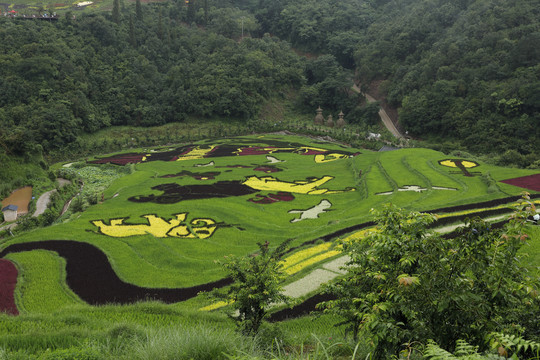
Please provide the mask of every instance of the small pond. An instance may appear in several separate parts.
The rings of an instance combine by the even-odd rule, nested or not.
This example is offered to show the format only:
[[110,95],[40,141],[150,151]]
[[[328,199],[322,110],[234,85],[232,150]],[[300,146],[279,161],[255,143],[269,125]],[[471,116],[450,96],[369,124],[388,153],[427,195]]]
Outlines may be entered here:
[[9,205],[14,205],[18,206],[18,213],[19,215],[28,213],[28,205],[31,199],[32,195],[32,186],[27,186],[22,188],[21,188],[14,191],[6,198],[2,200],[1,205],[1,209]]

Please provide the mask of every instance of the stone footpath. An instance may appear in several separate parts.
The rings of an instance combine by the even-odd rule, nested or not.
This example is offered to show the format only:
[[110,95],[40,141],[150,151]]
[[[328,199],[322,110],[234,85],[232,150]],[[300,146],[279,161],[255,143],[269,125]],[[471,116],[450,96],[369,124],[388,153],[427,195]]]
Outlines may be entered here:
[[[322,268],[316,269],[304,277],[285,286],[284,287],[284,294],[291,297],[296,298],[301,297],[317,290],[322,285],[339,276],[346,273],[341,269],[350,258],[347,256],[342,256],[322,265]],[[434,229],[435,232],[440,233],[448,233],[463,225],[459,224],[457,225],[451,225]],[[508,214],[486,218],[485,221],[499,221],[508,217]],[[540,209],[536,211],[540,214]]]

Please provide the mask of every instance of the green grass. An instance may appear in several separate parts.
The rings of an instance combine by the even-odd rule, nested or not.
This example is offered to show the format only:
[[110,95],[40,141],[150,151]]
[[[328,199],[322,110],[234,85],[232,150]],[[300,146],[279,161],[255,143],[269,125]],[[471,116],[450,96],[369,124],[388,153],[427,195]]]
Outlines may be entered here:
[[[244,337],[235,332],[233,324],[224,316],[217,313],[204,313],[197,311],[176,310],[172,307],[157,303],[139,303],[126,306],[102,306],[98,307],[74,306],[53,314],[24,314],[17,317],[0,315],[0,359],[115,359],[179,359],[280,358],[297,359],[299,354],[314,354],[324,347],[335,358],[342,356],[350,359],[355,345],[344,339],[342,331],[333,326],[340,320],[333,316],[311,316],[265,325],[256,339]],[[360,353],[369,351],[369,345],[362,343]]]
[[17,283],[16,296],[17,307],[20,312],[35,313],[50,313],[55,312],[67,306],[78,304],[82,304],[82,301],[70,290],[65,281],[66,276],[65,269],[65,260],[57,255],[47,251],[38,250],[29,252],[11,253],[6,257],[15,263],[19,271],[19,275]]
[[414,154],[414,149],[405,149],[403,150],[386,152],[381,158],[381,164],[391,179],[396,183],[399,188],[408,185],[415,185],[423,187],[429,186],[424,179],[416,173],[411,171],[404,162],[404,157],[411,153]]
[[[85,176],[88,188],[95,192],[103,192],[105,201],[89,207],[72,221],[27,233],[6,242],[3,246],[16,242],[47,240],[75,240],[91,243],[105,251],[119,277],[125,281],[146,287],[180,287],[198,285],[223,278],[223,270],[213,262],[226,254],[245,255],[257,250],[256,243],[268,240],[273,247],[288,238],[293,238],[293,246],[371,219],[368,210],[390,200],[399,206],[419,210],[488,200],[508,195],[499,192],[487,193],[487,186],[480,176],[468,178],[436,163],[447,156],[435,151],[422,149],[404,149],[385,153],[375,153],[360,149],[362,154],[353,158],[315,164],[313,156],[285,153],[271,154],[284,162],[277,164],[283,171],[270,174],[254,171],[253,168],[268,163],[265,155],[223,157],[210,159],[164,162],[160,161],[141,163],[133,167],[91,166],[73,169]],[[246,201],[254,195],[235,197],[183,201],[173,204],[134,203],[127,200],[131,196],[157,194],[151,187],[164,183],[184,185],[240,180],[253,176],[273,176],[283,181],[307,180],[312,177],[333,176],[331,180],[319,187],[332,190],[342,190],[359,185],[359,175],[364,176],[368,197],[361,189],[351,192],[318,195],[294,194],[295,201],[266,204],[257,204]],[[144,224],[148,221],[141,216],[151,213],[168,221],[179,213],[185,213],[188,222],[195,218],[209,218],[229,226],[218,228],[212,237],[206,239],[158,238],[149,234],[120,238],[109,237],[99,233],[91,221],[102,220],[108,224],[110,219],[125,218],[127,224]],[[340,150],[339,144],[319,143],[297,136],[266,135],[262,136],[247,136],[219,141],[207,140],[211,144],[223,143],[234,144],[249,141],[278,140],[320,148]],[[317,218],[293,223],[289,222],[300,215],[289,214],[289,210],[304,210],[319,204],[324,198],[332,203],[331,208]],[[376,196],[375,192],[388,191],[406,185],[456,187],[457,191],[428,190],[421,193],[396,191],[391,196]],[[200,181],[190,177],[172,178],[160,178],[161,175],[178,173],[183,170],[193,171],[220,171],[215,180]],[[483,164],[476,169],[489,172],[494,179],[503,178],[509,174],[507,170]],[[196,168],[196,164],[208,163],[212,159],[216,166],[209,168]],[[244,165],[250,168],[226,168],[227,165]],[[516,188],[508,193],[518,194],[522,189]],[[278,191],[260,191],[262,195]],[[524,175],[533,171],[521,170]]]
[[389,178],[387,177],[379,162],[370,167],[367,172],[366,179],[368,191],[370,195],[374,195],[385,192],[390,192],[395,190],[395,186],[393,182],[389,184]]
[[[348,149],[361,154],[352,158],[317,164],[313,156],[285,153],[270,154],[284,162],[275,165],[284,171],[268,174],[254,171],[254,167],[267,164],[266,155],[238,156],[169,162],[148,162],[130,166],[94,165],[76,164],[73,170],[83,177],[87,194],[103,194],[104,201],[88,207],[84,212],[71,215],[69,221],[0,240],[0,249],[12,243],[47,240],[77,240],[97,246],[107,254],[113,268],[122,280],[141,286],[154,287],[181,287],[201,284],[223,278],[224,272],[214,261],[228,254],[247,255],[258,249],[256,243],[268,240],[273,247],[291,237],[293,247],[342,229],[370,220],[369,210],[388,202],[414,210],[425,210],[489,200],[519,194],[522,189],[497,182],[503,179],[533,174],[532,170],[506,169],[481,163],[475,170],[480,176],[466,177],[455,169],[445,168],[437,163],[447,155],[431,150],[408,149],[379,153],[361,149]],[[220,312],[205,313],[196,310],[209,302],[199,296],[179,304],[140,303],[127,306],[88,306],[80,302],[65,285],[65,262],[55,254],[43,250],[8,255],[21,270],[17,293],[18,306],[24,315],[17,317],[0,316],[0,346],[14,356],[19,352],[22,358],[31,358],[32,354],[63,358],[88,349],[87,359],[97,354],[103,358],[171,358],[186,356],[198,358],[201,348],[217,349],[213,356],[219,352],[240,358],[244,352],[256,358],[263,355],[252,351],[252,344],[231,334],[234,325]],[[294,194],[294,201],[259,205],[248,201],[253,195],[234,197],[183,201],[172,204],[136,203],[128,201],[131,196],[160,194],[150,188],[163,183],[184,185],[243,180],[252,175],[273,176],[283,181],[307,181],[312,177],[333,176],[331,180],[319,187],[334,190],[356,187],[357,191],[331,194]],[[178,213],[185,213],[188,224],[193,218],[209,218],[230,226],[217,229],[212,237],[205,239],[192,238],[156,237],[149,234],[120,238],[102,235],[91,221],[124,218],[126,224],[146,224],[145,214],[153,214],[169,222]],[[270,326],[266,331],[266,344],[274,356],[278,357],[270,334],[281,336],[289,354],[301,354],[303,343],[310,352],[319,345],[336,350],[341,332],[332,326],[340,320],[323,316],[291,320]],[[276,140],[335,150],[344,149],[339,145],[296,136],[261,135],[200,142],[210,144]],[[304,210],[319,204],[324,198],[333,205],[317,218],[291,223],[299,214],[289,214],[289,210]],[[531,245],[525,249],[531,269],[540,261],[538,227],[531,227]],[[192,172],[220,171],[215,180],[197,180],[191,177],[159,178],[163,175],[180,173],[184,169]],[[428,190],[419,193],[395,191],[405,185],[420,185]],[[215,161],[215,167],[198,168],[193,165]],[[292,281],[307,273],[311,266],[290,277]],[[347,343],[343,352],[345,358],[350,358],[351,344]],[[434,190],[433,186],[453,187],[455,191]],[[177,344],[185,340],[185,349],[193,352],[186,355]],[[490,182],[496,181],[497,191],[483,176],[489,172]],[[393,195],[382,196],[374,194],[393,190]],[[244,165],[250,168],[227,168],[226,165]],[[370,347],[363,343],[361,352],[367,354]],[[259,191],[263,196],[278,191]]]
[[531,275],[535,276],[540,277],[540,226],[536,225],[531,225],[526,228],[526,232],[530,237],[527,242],[520,251],[523,256],[524,256],[522,260],[529,270]]

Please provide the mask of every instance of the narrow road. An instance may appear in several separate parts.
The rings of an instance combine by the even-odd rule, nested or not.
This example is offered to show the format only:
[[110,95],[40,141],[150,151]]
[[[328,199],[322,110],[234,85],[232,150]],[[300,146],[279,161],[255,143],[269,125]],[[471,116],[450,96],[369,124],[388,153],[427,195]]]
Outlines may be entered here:
[[37,217],[45,212],[49,204],[51,195],[57,191],[56,189],[53,189],[42,194],[38,199],[36,203],[36,209],[32,216]]
[[[44,213],[48,206],[50,202],[50,196],[58,190],[54,189],[49,191],[42,194],[38,199],[36,203],[36,210],[32,216],[36,217]],[[59,186],[62,187],[66,185],[71,183],[71,181],[65,179],[59,178],[57,178],[58,183],[59,181]]]
[[[390,118],[386,112],[383,108],[380,108],[378,113],[381,120],[386,127],[395,137],[399,139],[404,137],[397,129]],[[365,96],[367,101],[367,102],[371,103],[376,101],[372,96],[366,93],[362,93],[359,87],[355,84],[352,86],[353,90]]]

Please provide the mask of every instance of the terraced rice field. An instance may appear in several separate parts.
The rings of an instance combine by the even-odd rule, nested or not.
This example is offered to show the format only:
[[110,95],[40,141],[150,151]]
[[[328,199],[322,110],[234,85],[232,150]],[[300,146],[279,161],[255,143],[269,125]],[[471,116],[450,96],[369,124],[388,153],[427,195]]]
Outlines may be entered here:
[[[0,291],[0,311],[32,313],[52,312],[77,304],[131,303],[142,300],[156,299],[177,307],[217,307],[197,295],[199,291],[229,284],[222,270],[214,261],[230,254],[243,256],[256,252],[258,242],[269,241],[272,247],[292,237],[291,250],[284,260],[284,268],[292,281],[313,276],[313,270],[340,256],[340,252],[333,239],[362,237],[360,231],[369,226],[371,208],[390,202],[404,208],[426,211],[437,209],[447,217],[491,210],[506,211],[506,204],[516,201],[524,189],[535,193],[537,171],[500,168],[477,162],[473,159],[454,159],[435,151],[423,149],[406,149],[379,153],[296,136],[264,135],[217,140],[96,157],[87,164],[96,168],[107,162],[125,167],[135,163],[135,172],[117,179],[103,193],[103,201],[90,207],[75,220],[24,234],[0,242],[0,256],[4,264],[16,264],[19,271],[15,291],[10,295]],[[487,173],[498,183],[495,192],[482,175]],[[476,165],[472,169],[449,165],[458,162]],[[12,295],[17,306],[15,311],[7,297]],[[507,181],[527,176],[526,181]]]

